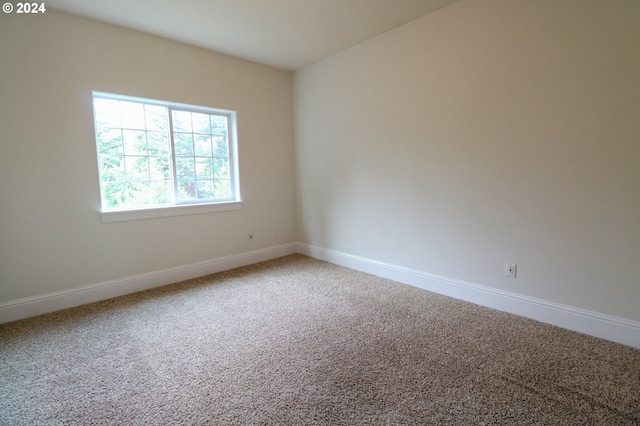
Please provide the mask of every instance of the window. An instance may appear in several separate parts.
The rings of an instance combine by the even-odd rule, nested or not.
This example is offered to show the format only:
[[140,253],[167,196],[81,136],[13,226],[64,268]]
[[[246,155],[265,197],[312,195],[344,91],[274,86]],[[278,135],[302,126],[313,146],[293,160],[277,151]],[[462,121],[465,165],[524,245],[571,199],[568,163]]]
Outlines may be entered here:
[[[235,136],[235,112],[117,95],[93,92],[93,99],[103,221],[153,217],[194,212],[193,207],[214,206],[213,210],[225,210],[239,208],[239,191]],[[113,214],[109,213],[143,211],[136,214]],[[192,209],[176,209],[180,206],[190,206]]]

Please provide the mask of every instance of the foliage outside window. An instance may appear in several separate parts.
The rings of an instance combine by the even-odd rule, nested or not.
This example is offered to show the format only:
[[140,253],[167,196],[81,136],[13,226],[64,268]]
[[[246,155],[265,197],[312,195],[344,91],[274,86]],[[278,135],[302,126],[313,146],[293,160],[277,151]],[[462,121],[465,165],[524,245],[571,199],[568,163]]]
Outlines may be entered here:
[[94,92],[93,99],[102,205],[103,212],[113,210],[134,209],[204,203],[215,203],[239,201],[235,152],[235,112]]

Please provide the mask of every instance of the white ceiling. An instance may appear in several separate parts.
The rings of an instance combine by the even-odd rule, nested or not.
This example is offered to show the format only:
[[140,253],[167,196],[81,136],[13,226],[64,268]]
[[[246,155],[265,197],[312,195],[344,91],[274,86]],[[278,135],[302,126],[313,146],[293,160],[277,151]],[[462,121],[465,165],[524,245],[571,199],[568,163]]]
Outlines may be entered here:
[[458,0],[105,0],[46,0],[47,7],[111,23],[232,55],[287,70],[295,70],[450,4]]

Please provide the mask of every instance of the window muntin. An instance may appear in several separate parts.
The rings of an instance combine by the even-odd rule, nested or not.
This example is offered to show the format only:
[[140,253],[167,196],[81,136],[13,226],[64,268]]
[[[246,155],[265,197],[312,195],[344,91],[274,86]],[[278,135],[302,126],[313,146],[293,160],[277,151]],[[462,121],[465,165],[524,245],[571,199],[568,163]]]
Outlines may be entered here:
[[94,92],[93,96],[102,207],[103,212],[108,211],[193,204],[239,201],[235,152],[235,112]]

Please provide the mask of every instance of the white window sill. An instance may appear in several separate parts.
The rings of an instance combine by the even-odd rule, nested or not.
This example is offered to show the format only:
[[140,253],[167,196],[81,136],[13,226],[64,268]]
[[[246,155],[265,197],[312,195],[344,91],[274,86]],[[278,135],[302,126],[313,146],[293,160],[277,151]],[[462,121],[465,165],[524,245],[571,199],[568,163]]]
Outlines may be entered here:
[[102,223],[107,223],[157,218],[175,216],[198,214],[224,211],[241,210],[243,205],[242,201],[232,201],[230,202],[224,202],[200,204],[176,205],[158,207],[105,211],[101,212],[101,219]]

